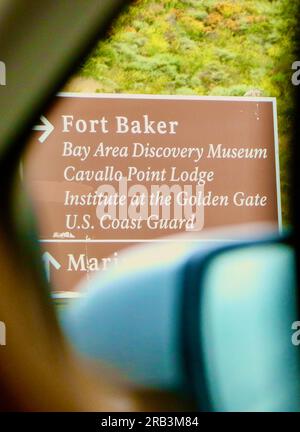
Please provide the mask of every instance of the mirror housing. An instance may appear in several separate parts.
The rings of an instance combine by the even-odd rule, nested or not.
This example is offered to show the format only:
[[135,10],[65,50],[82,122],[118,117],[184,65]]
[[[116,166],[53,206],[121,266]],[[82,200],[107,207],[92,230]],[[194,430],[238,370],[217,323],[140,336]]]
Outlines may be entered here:
[[198,243],[183,242],[134,248],[126,252],[121,266],[102,275],[96,274],[87,286],[82,287],[83,296],[67,308],[61,316],[64,329],[72,344],[82,353],[88,357],[106,362],[121,370],[132,381],[147,388],[186,392],[195,396],[200,411],[265,411],[288,410],[293,411],[298,410],[300,369],[299,356],[291,341],[291,323],[297,319],[296,300],[296,291],[293,250],[279,239],[269,239],[263,242],[230,244],[224,240],[222,245],[204,240]]

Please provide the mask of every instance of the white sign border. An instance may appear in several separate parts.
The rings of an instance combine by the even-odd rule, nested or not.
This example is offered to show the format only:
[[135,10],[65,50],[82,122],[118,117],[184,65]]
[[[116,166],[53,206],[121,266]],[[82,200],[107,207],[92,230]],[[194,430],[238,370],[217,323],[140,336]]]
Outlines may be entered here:
[[[277,203],[278,227],[280,235],[283,229],[282,218],[281,190],[280,171],[279,144],[277,109],[277,101],[275,97],[262,97],[208,96],[184,95],[165,95],[143,94],[108,93],[70,92],[60,92],[55,96],[69,98],[85,98],[108,99],[113,99],[166,100],[208,101],[235,102],[272,103],[273,111],[273,128],[274,134],[275,162]],[[75,240],[66,239],[62,240],[46,239],[40,239],[40,243],[95,243],[126,242],[130,243],[134,242],[138,243],[140,242],[169,241],[166,239],[124,239],[119,240],[115,239],[100,240],[82,239]],[[195,239],[195,241],[199,241],[199,239]]]

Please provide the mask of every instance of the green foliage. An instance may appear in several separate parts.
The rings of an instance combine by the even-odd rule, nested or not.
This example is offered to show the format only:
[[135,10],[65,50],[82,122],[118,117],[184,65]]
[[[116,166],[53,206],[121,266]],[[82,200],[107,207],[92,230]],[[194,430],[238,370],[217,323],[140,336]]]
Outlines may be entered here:
[[259,89],[262,95],[277,97],[279,118],[283,212],[285,222],[289,222],[288,204],[289,188],[289,168],[290,152],[289,147],[291,128],[291,113],[292,101],[290,79],[293,56],[293,34],[296,24],[296,14],[297,0],[218,0],[136,0],[115,23],[107,40],[99,44],[79,73],[82,78],[94,79],[98,84],[97,91],[106,92],[168,94],[225,95],[241,96],[253,89]]

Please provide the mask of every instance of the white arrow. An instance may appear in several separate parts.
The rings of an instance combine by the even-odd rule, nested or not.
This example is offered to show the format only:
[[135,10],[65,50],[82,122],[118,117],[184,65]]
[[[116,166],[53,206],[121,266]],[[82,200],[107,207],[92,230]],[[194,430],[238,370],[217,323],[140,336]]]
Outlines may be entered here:
[[37,139],[42,143],[44,143],[51,133],[53,132],[54,128],[54,127],[49,121],[46,117],[42,116],[40,118],[41,122],[42,120],[43,125],[37,125],[33,127],[33,130],[39,131],[43,131],[44,133]]
[[55,267],[53,268],[57,269],[57,270],[61,268],[61,266],[58,262],[49,252],[45,252],[42,257],[45,266],[46,272],[46,274],[48,282],[50,282],[50,266],[51,264]]

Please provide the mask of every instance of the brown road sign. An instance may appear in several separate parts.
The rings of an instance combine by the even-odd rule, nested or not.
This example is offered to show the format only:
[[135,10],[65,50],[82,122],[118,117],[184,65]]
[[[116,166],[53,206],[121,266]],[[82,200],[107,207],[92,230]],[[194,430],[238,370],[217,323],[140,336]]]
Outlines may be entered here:
[[198,232],[207,228],[236,224],[272,221],[281,226],[280,191],[276,103],[273,98],[226,98],[80,94],[64,93],[57,96],[49,112],[41,117],[41,123],[34,128],[30,148],[24,162],[24,178],[36,211],[43,246],[46,271],[56,290],[72,290],[79,280],[97,270],[104,271],[110,265],[116,265],[119,250],[136,241],[150,240],[185,231]]

